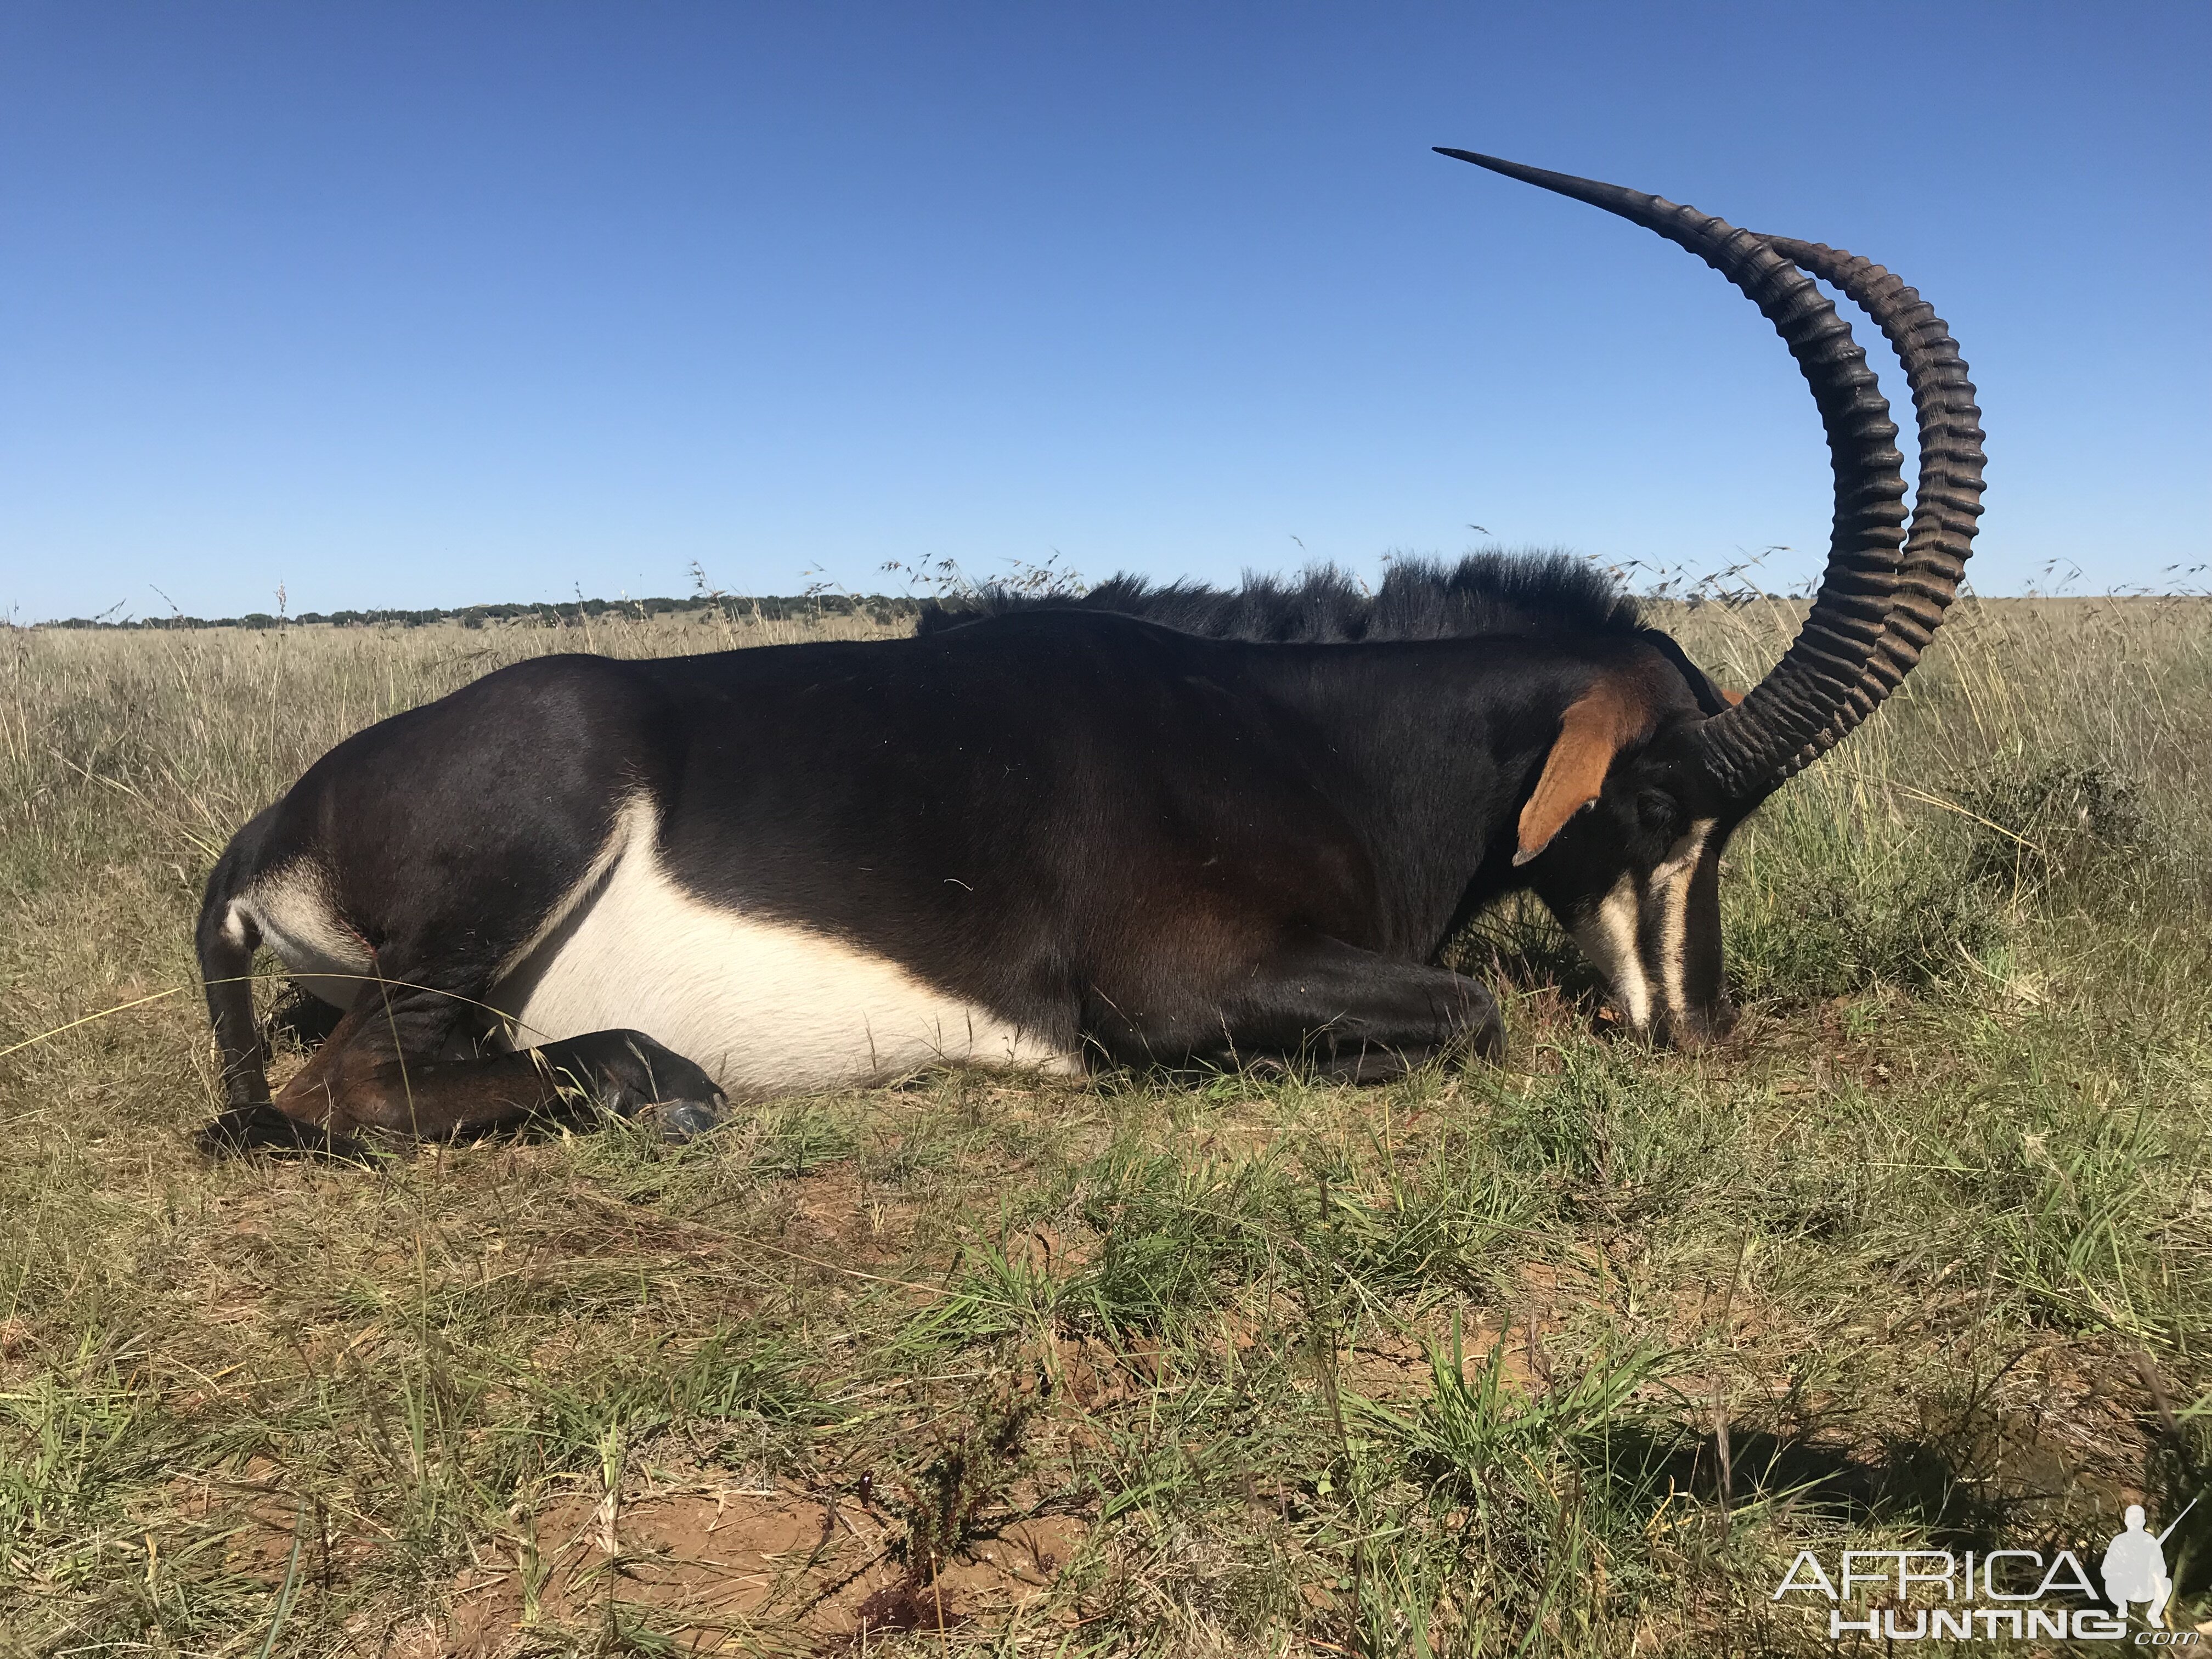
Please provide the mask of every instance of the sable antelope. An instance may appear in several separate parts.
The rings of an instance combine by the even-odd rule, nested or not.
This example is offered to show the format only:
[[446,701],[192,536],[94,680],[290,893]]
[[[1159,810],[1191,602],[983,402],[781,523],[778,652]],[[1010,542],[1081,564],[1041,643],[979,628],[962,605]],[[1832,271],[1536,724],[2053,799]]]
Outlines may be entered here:
[[[499,1128],[583,1097],[618,1111],[658,1104],[679,1132],[710,1121],[725,1094],[875,1079],[941,1059],[1078,1069],[1090,1061],[1187,1063],[1302,1054],[1348,1078],[1378,1077],[1444,1050],[1497,1051],[1500,1021],[1487,991],[1433,960],[1456,925],[1512,888],[1532,887],[1571,927],[1633,1025],[1658,1040],[1695,1041],[1728,1024],[1716,882],[1729,833],[1770,792],[1843,738],[1915,665],[1961,579],[1982,490],[1979,411],[1945,325],[1889,272],[1830,247],[1753,234],[1651,196],[1458,151],[1443,152],[1625,216],[1698,254],[1747,293],[1782,335],[1812,387],[1832,451],[1835,506],[1831,558],[1803,629],[1770,675],[1735,704],[1604,583],[1558,565],[1504,563],[1427,580],[1451,624],[1431,637],[1283,644],[1175,629],[1093,606],[1020,610],[892,641],[802,645],[640,662],[570,654],[526,661],[347,738],[236,836],[210,877],[197,937],[228,1102],[212,1139],[343,1146],[361,1128],[442,1135]],[[246,977],[260,944],[344,1016],[302,1071],[271,1102]],[[1921,477],[1908,537],[1896,432],[1863,354],[1812,277],[1839,287],[1877,320],[1904,362],[1921,426]]]

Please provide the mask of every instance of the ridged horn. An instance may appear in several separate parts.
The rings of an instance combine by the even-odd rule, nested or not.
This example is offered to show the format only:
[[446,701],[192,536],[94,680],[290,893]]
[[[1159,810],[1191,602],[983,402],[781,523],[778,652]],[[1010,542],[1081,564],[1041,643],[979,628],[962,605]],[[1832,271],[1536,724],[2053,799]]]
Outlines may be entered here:
[[[1797,265],[1844,293],[1880,326],[1900,360],[1915,406],[1919,458],[1911,523],[1905,544],[1899,589],[1883,639],[1887,690],[1917,665],[1961,583],[1981,509],[1985,459],[1976,391],[1946,324],[1917,291],[1880,264],[1826,245],[1770,235],[1763,239]],[[1792,758],[1791,774],[1819,757],[1818,748]]]
[[[1776,242],[1662,198],[1442,146],[1440,153],[1584,202],[1642,225],[1700,257],[1751,298],[1784,339],[1811,387],[1830,445],[1835,502],[1829,559],[1807,620],[1781,661],[1741,703],[1707,720],[1698,732],[1700,757],[1719,786],[1734,799],[1753,804],[1842,739],[1908,672],[1956,587],[1979,501],[1979,434],[1971,386],[1940,320],[1887,272],[1814,245]],[[1838,285],[1869,308],[1893,341],[1911,341],[1923,370],[1913,384],[1925,439],[1932,410],[1943,415],[1936,432],[1943,470],[1915,512],[1915,555],[1905,552],[1902,460],[1887,403],[1848,325],[1796,260],[1801,252],[1820,275],[1832,268]]]

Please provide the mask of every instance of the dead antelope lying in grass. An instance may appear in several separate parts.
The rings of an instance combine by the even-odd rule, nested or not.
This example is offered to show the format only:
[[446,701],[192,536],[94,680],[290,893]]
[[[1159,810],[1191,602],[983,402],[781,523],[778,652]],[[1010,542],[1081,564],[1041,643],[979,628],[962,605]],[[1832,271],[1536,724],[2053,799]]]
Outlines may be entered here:
[[[1647,195],[1455,151],[1447,153],[1608,210],[1690,249],[1741,289],[1780,332],[1811,386],[1832,448],[1836,509],[1830,563],[1802,634],[1761,684],[1735,702],[1605,583],[1569,566],[1504,562],[1432,574],[1407,602],[1444,620],[1358,642],[1274,642],[1220,602],[1022,608],[890,642],[810,644],[643,662],[562,655],[524,662],[346,739],[235,837],[210,878],[197,937],[228,1101],[214,1139],[342,1146],[363,1129],[446,1136],[510,1126],[581,1097],[623,1112],[657,1104],[678,1132],[709,1123],[726,1095],[856,1084],[944,1060],[1047,1067],[1303,1056],[1346,1079],[1382,1078],[1445,1051],[1495,1052],[1502,1033],[1490,993],[1435,960],[1453,929],[1510,890],[1532,888],[1573,931],[1634,1027],[1661,1041],[1694,1042],[1727,1026],[1717,866],[1731,832],[1763,799],[1862,721],[1915,665],[1957,586],[1978,513],[1982,459],[1972,387],[1942,321],[1887,271],[1829,247],[1753,234]],[[246,976],[261,945],[344,1016],[305,1068],[271,1099]],[[1877,321],[1902,358],[1921,423],[1921,477],[1909,537],[1896,430],[1863,355],[1812,276],[1840,287]]]

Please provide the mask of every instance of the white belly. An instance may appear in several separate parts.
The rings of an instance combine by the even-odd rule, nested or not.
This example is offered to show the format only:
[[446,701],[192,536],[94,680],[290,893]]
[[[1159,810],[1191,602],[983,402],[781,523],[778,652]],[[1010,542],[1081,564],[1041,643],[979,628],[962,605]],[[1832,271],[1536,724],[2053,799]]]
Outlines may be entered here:
[[611,1028],[636,1029],[702,1066],[734,1096],[870,1082],[945,1061],[1034,1066],[1071,1074],[1082,1070],[1077,1055],[983,1010],[932,988],[891,961],[805,928],[710,905],[682,889],[658,863],[648,813],[636,812],[604,878],[493,992],[489,1000],[516,1018],[518,1047]]

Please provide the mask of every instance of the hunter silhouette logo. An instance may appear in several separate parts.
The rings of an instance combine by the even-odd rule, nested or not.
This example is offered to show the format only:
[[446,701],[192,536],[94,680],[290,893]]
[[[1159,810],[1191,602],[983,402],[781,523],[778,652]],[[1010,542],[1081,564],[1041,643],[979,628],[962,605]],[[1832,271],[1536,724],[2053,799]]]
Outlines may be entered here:
[[[2171,1630],[2165,1618],[2175,1589],[2163,1547],[2198,1500],[2193,1498],[2163,1531],[2152,1534],[2140,1504],[2124,1509],[2123,1530],[2111,1540],[2100,1563],[2102,1595],[2076,1551],[2063,1547],[2047,1557],[2042,1550],[2010,1547],[1961,1553],[1936,1549],[1853,1549],[1842,1551],[1832,1575],[1814,1550],[1800,1550],[1771,1595],[1778,1601],[1802,1595],[1826,1601],[1830,1639],[1855,1634],[1894,1641],[1947,1638],[1982,1640],[2048,1638],[2197,1648],[2202,1632]],[[2130,1610],[2137,1609],[2146,1628],[2130,1632]]]
[[2124,1515],[2124,1530],[2110,1541],[2100,1567],[2107,1597],[2124,1620],[2131,1602],[2146,1601],[2145,1621],[2154,1628],[2165,1628],[2164,1612],[2173,1590],[2163,1553],[2164,1543],[2197,1501],[2195,1498],[2165,1530],[2154,1535],[2146,1531],[2146,1513],[2142,1504],[2129,1505]]

